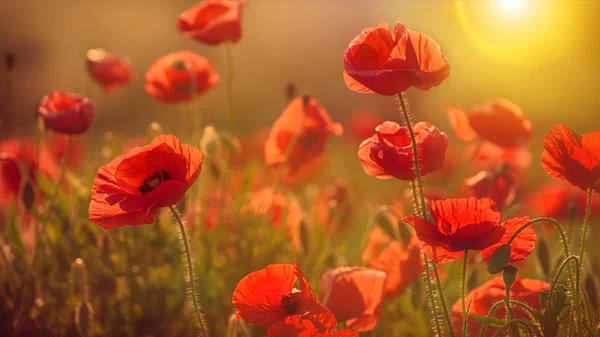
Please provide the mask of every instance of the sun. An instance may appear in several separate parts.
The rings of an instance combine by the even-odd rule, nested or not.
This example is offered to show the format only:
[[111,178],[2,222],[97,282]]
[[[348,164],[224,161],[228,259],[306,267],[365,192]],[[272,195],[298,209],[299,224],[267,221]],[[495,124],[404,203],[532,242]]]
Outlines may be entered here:
[[496,6],[498,11],[505,16],[521,16],[527,11],[528,7],[528,0],[496,0]]

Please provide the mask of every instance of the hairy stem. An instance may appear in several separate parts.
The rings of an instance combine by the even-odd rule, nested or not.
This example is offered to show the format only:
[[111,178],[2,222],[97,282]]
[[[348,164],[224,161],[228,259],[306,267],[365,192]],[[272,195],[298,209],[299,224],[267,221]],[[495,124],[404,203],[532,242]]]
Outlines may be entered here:
[[593,189],[589,188],[587,192],[588,192],[587,199],[585,215],[584,220],[583,227],[581,235],[581,239],[579,257],[578,261],[579,263],[578,273],[583,272],[583,268],[584,264],[583,261],[585,250],[585,245],[587,237],[587,229],[589,221],[589,217],[591,212],[591,203],[593,195]]
[[464,253],[463,268],[462,273],[461,296],[461,304],[463,316],[463,323],[462,330],[463,328],[462,336],[465,337],[467,336],[467,321],[468,314],[466,308],[467,274],[468,253],[468,249],[465,249]]

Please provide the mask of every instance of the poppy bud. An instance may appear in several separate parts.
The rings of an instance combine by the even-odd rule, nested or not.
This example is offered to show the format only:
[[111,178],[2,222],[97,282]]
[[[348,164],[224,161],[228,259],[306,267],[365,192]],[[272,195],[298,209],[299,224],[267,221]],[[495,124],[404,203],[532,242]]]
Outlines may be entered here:
[[57,132],[69,134],[79,134],[85,132],[91,125],[96,108],[94,103],[88,98],[84,96],[53,90],[49,95],[44,96],[38,108],[39,115],[43,117],[45,126]]
[[87,269],[85,263],[80,257],[74,260],[71,266],[72,278],[73,286],[75,294],[84,300],[87,300],[88,294],[88,278]]
[[220,133],[220,140],[222,145],[234,156],[239,156],[242,152],[242,145],[237,137],[227,132],[224,132]]
[[509,264],[512,250],[509,244],[504,244],[497,249],[491,256],[488,262],[488,272],[491,274],[498,274]]
[[86,53],[87,69],[93,80],[109,92],[117,91],[130,83],[133,78],[133,66],[131,62],[128,58],[119,56],[108,52],[100,48],[95,49],[91,49]]
[[82,300],[84,301],[79,302],[75,310],[74,319],[75,325],[78,331],[82,337],[90,336],[90,332],[92,331],[93,319],[94,311],[91,303],[86,300]]
[[[413,148],[408,128],[393,122],[386,121],[375,129],[375,134],[361,143],[358,152],[359,159],[366,174],[381,179],[389,179],[394,178],[402,180],[411,180],[415,179]],[[433,125],[427,122],[418,122],[413,128],[417,141],[417,146],[420,174],[425,175],[441,169],[444,163],[446,150],[448,145],[448,136]]]
[[505,285],[507,289],[510,289],[515,281],[517,276],[517,268],[511,265],[509,265],[503,269],[503,280]]
[[12,52],[9,52],[5,54],[5,65],[7,69],[7,70],[11,71],[15,67],[16,63],[16,54]]
[[211,125],[204,128],[202,136],[200,140],[200,150],[204,152],[205,154],[209,155],[213,155],[217,154],[221,147],[220,136],[215,127]]
[[377,216],[377,223],[382,230],[391,238],[395,240],[399,239],[396,232],[395,227],[392,223],[388,215],[384,212],[380,212]]

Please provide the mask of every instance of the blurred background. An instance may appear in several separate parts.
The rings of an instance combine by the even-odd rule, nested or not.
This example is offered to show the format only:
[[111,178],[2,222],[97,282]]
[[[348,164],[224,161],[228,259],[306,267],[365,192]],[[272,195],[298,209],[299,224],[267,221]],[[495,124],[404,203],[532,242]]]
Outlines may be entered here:
[[[268,127],[281,111],[285,103],[284,88],[287,82],[295,82],[300,92],[310,91],[335,118],[342,121],[352,110],[365,109],[391,119],[397,117],[395,102],[389,97],[359,94],[347,89],[342,78],[343,54],[350,41],[363,29],[385,21],[392,25],[398,20],[411,29],[425,32],[437,40],[450,62],[452,74],[442,85],[427,92],[409,90],[408,95],[413,112],[418,120],[428,119],[447,132],[446,106],[449,102],[466,108],[490,98],[506,98],[521,106],[535,128],[538,143],[545,132],[555,123],[567,123],[582,133],[598,129],[600,119],[598,90],[600,83],[600,30],[596,27],[600,14],[600,1],[541,1],[509,0],[487,1],[456,1],[248,0],[243,15],[243,38],[234,47],[236,106],[246,131]],[[109,130],[129,134],[142,134],[150,121],[158,121],[168,131],[177,129],[177,106],[157,104],[143,90],[145,70],[159,57],[175,50],[187,49],[206,56],[220,73],[225,73],[223,49],[201,44],[178,34],[174,26],[177,15],[197,2],[190,0],[105,0],[101,3],[89,0],[12,1],[4,0],[0,2],[0,53],[14,52],[18,57],[12,80],[13,96],[9,97],[6,86],[10,76],[4,67],[0,71],[2,101],[2,137],[32,132],[35,108],[41,97],[53,89],[82,93],[86,79],[85,54],[89,48],[102,48],[131,58],[136,68],[136,82],[116,94],[106,94],[93,85],[86,93],[97,101],[99,108],[92,134],[97,136]],[[198,100],[205,121],[219,125],[225,122],[226,113],[225,86],[224,82]]]

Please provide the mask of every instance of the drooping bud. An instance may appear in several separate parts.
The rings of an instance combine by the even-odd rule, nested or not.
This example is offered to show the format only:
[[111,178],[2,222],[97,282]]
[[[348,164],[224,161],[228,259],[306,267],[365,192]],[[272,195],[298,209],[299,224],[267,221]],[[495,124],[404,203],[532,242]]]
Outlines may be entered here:
[[200,150],[206,154],[212,156],[216,154],[221,151],[221,143],[220,136],[215,127],[211,125],[205,127],[203,131],[202,136],[200,140]]
[[90,302],[86,300],[81,300],[77,305],[75,309],[74,318],[75,325],[79,334],[83,337],[89,337],[92,330],[94,313],[93,308]]
[[501,246],[493,253],[488,262],[488,272],[491,274],[497,274],[501,272],[506,267],[507,267],[510,261],[511,252],[511,248],[509,244],[505,244]]
[[506,287],[506,289],[510,289],[514,283],[516,279],[517,273],[517,268],[511,265],[509,265],[503,269],[503,280]]

